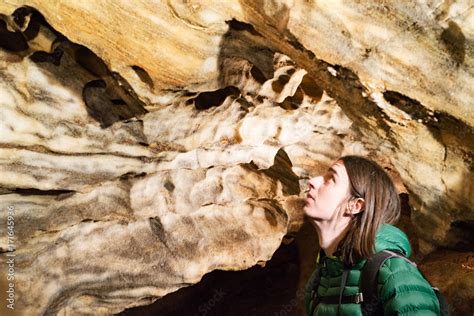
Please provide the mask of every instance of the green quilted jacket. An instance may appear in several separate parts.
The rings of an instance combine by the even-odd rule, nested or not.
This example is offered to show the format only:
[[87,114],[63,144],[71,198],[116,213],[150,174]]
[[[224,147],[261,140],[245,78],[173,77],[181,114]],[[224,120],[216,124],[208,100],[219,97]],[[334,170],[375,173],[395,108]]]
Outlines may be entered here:
[[[425,280],[416,267],[401,258],[391,258],[381,266],[378,278],[378,292],[384,308],[384,315],[440,315],[440,310],[438,300],[430,284]],[[305,289],[305,305],[308,316],[312,308],[312,284],[318,272],[321,276],[320,283],[316,295],[320,297],[331,296],[339,296],[343,271],[343,263],[336,257],[324,257],[321,261],[319,255],[316,268],[308,282]],[[403,252],[406,256],[410,256],[410,244],[405,234],[393,225],[383,224],[376,236],[376,251],[389,250]],[[356,303],[338,304],[321,303],[315,307],[313,316],[330,315],[338,315],[338,308],[340,315],[362,315],[361,305]],[[366,260],[364,259],[352,266],[349,271],[346,285],[344,291],[344,295],[355,295],[359,293],[359,284],[361,272]]]

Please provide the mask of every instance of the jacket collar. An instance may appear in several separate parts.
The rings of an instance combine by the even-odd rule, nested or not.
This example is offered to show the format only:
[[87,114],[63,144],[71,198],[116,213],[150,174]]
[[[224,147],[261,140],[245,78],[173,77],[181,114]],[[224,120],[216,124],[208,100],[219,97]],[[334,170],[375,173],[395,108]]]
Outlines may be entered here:
[[[375,250],[376,253],[385,250],[389,250],[396,251],[400,252],[409,257],[411,252],[411,248],[406,234],[396,227],[392,225],[386,224],[382,224],[379,230],[376,235]],[[340,244],[332,256],[327,256],[322,247],[318,253],[316,263],[326,266],[327,264],[326,262],[328,258],[332,262],[337,262],[342,264],[342,251]],[[357,267],[360,263],[365,262],[365,258],[359,262],[355,263]]]

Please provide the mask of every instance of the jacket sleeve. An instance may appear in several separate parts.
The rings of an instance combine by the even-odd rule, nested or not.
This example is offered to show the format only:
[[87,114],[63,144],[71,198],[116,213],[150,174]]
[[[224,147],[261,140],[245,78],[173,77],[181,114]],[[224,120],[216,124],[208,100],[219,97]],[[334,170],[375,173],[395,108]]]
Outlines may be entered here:
[[429,283],[421,274],[416,267],[405,260],[401,258],[393,258],[386,261],[380,269],[378,278],[380,295],[384,309],[384,315],[440,315],[439,303],[436,295],[433,289]]

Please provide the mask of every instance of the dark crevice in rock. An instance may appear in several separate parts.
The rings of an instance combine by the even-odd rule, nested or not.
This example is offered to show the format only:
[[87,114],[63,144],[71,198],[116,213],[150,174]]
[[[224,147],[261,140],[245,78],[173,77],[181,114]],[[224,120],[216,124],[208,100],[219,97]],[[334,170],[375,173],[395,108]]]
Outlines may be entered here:
[[401,209],[401,213],[402,215],[411,216],[411,208],[409,204],[409,195],[406,193],[403,193],[399,194]]
[[[290,33],[289,34],[291,38],[291,39],[288,40],[288,43],[298,50],[303,51],[307,51],[305,47],[297,40],[297,38]],[[311,55],[314,56],[314,55],[315,54]]]
[[127,180],[133,178],[142,178],[146,176],[148,174],[144,172],[139,173],[133,172],[128,172],[118,177],[122,180]]
[[135,65],[131,67],[135,72],[141,81],[145,83],[150,89],[153,89],[154,87],[154,83],[147,71],[142,68],[138,66]]
[[316,55],[310,50],[305,48],[294,35],[288,32],[287,31],[289,39],[288,42],[289,44],[298,50],[302,52],[307,55],[307,59],[308,58],[311,60],[316,59]]
[[[288,56],[300,67],[308,71],[308,75],[314,80],[318,82],[321,89],[327,92],[330,97],[334,98],[347,116],[355,123],[354,128],[358,127],[366,133],[374,134],[375,138],[385,138],[398,148],[398,143],[384,117],[383,113],[373,101],[363,96],[363,92],[367,92],[364,86],[360,81],[358,76],[351,69],[336,65],[331,65],[323,60],[317,59],[314,53],[302,45],[298,38],[288,30],[282,21],[279,29],[267,23],[257,23],[261,21],[271,21],[275,19],[265,14],[262,2],[244,1],[245,5],[242,7],[249,21],[257,21],[254,25],[262,26],[257,31],[260,35],[257,41],[246,38],[241,34],[234,34],[231,29],[223,38],[221,45],[221,59],[231,55],[227,52],[234,49],[236,38],[245,39],[249,43],[255,42],[257,47],[263,47],[271,52],[267,55],[259,54],[263,58],[253,61],[248,55],[253,52],[246,50],[240,50],[237,54],[243,54],[245,58],[260,68],[265,73],[265,68],[261,66],[271,63],[273,71],[273,58],[276,48],[282,53]],[[335,78],[328,70],[328,66],[336,69],[338,74]],[[367,124],[366,119],[375,119],[377,128],[372,124]],[[286,12],[282,8],[282,17]],[[266,77],[271,78],[272,73]]]
[[104,80],[99,79],[88,82],[84,87],[82,94],[89,114],[100,123],[102,128],[106,128],[118,121],[129,119],[147,113],[142,102],[130,95],[130,92],[123,83],[116,85],[109,80],[110,86],[108,86]]
[[[334,98],[345,114],[355,123],[353,128],[366,132],[375,133],[377,138],[385,138],[397,148],[399,143],[392,133],[390,127],[387,123],[388,118],[376,104],[376,103],[362,96],[363,92],[367,91],[360,81],[358,76],[351,69],[338,65],[331,65],[319,59],[316,63],[316,69],[312,68],[309,73],[313,78],[317,78],[320,83],[323,90],[327,92],[330,97]],[[374,119],[376,123],[377,128],[371,124],[366,124],[365,119],[370,118]],[[326,69],[332,66],[337,72],[336,78]]]
[[[290,68],[292,69],[288,69],[286,72],[286,74],[290,75],[290,76],[294,74],[296,71],[294,68]],[[297,65],[293,65],[291,66],[295,66]]]
[[[250,108],[254,108],[255,106],[255,105],[247,100],[243,97],[240,97],[236,99],[235,102],[240,105],[240,109],[248,113]],[[242,140],[239,134],[238,138],[241,139],[237,142],[240,143]],[[236,132],[239,133],[238,129]]]
[[199,93],[197,92],[187,91],[185,90],[181,92],[183,93],[182,96],[185,97],[194,97]]
[[435,139],[449,147],[449,149],[462,155],[464,160],[472,163],[473,159],[473,154],[469,147],[474,143],[474,132],[473,128],[461,120],[447,113],[439,111],[430,111],[419,102],[404,95],[398,92],[392,91],[385,91],[383,94],[384,98],[392,105],[406,113],[414,119],[427,126]]
[[299,181],[299,177],[292,171],[292,164],[290,159],[287,153],[282,149],[280,149],[275,156],[274,160],[274,164],[269,168],[261,171],[271,178],[278,179],[283,184],[282,189],[283,193],[287,195],[299,195],[300,191]]
[[417,120],[422,120],[426,124],[434,122],[434,116],[428,114],[428,109],[427,109],[417,101],[395,91],[386,90],[388,91],[383,92],[384,99],[391,104],[406,113],[411,116],[412,119]]
[[[32,51],[30,48],[29,42],[35,40],[38,36],[42,27],[48,30],[56,37],[56,41],[64,40],[66,38],[51,27],[42,14],[32,7],[24,6],[15,10],[11,16],[1,16],[0,25],[0,47],[16,54],[22,58],[29,54],[32,60],[36,62],[50,62],[59,65],[59,61],[63,53],[61,49],[55,50],[53,52],[37,51]],[[8,26],[14,31],[9,31],[6,27]],[[40,41],[44,42],[44,38]]]
[[120,99],[111,99],[110,101],[115,105],[126,105],[126,102],[124,100]]
[[412,209],[410,205],[410,197],[412,196],[406,193],[399,194],[401,213],[398,221],[396,224],[396,226],[406,233],[410,243],[412,250],[411,257],[416,260],[422,260],[422,255],[419,251],[419,241],[418,232],[416,228],[415,230],[414,224],[412,220]]
[[449,249],[450,248],[463,251],[474,251],[474,220],[456,220],[451,222],[450,229],[448,234],[453,236],[457,242],[455,245],[450,245]]
[[145,104],[138,98],[138,96],[133,89],[126,79],[122,77],[119,73],[115,72],[111,72],[113,80],[111,80],[109,85],[115,95],[124,100],[131,110],[137,115],[148,113],[148,111],[144,108]]
[[[32,61],[40,64],[49,62],[59,67],[64,54],[71,55],[76,63],[90,73],[96,79],[86,83],[82,89],[82,95],[86,104],[88,113],[101,124],[101,128],[106,128],[118,121],[125,120],[142,115],[148,112],[145,108],[145,104],[140,100],[131,86],[120,74],[111,71],[103,60],[87,47],[73,43],[50,26],[39,12],[30,7],[23,7],[16,10],[11,17],[3,17],[0,21],[0,46],[11,51],[26,51]],[[51,39],[51,51],[29,51],[27,41],[34,39],[41,31],[40,27],[46,28],[54,35],[55,39]],[[137,66],[132,68],[138,73],[142,80],[147,72]],[[44,70],[48,71],[53,77],[62,75],[55,70],[44,66]],[[17,31],[11,32],[7,30],[7,22],[11,20]],[[78,83],[71,81],[73,85]]]
[[195,108],[198,110],[206,110],[212,107],[218,106],[222,104],[228,96],[236,97],[240,96],[240,91],[237,87],[233,86],[229,86],[224,88],[209,92],[204,92],[199,94],[194,100]]
[[172,182],[168,181],[167,180],[164,184],[164,186],[169,192],[173,192],[175,188],[175,186]]
[[50,27],[43,16],[35,9],[31,7],[25,6],[17,9],[12,13],[13,21],[18,31],[21,31],[27,40],[31,40],[37,36],[40,30],[40,25],[44,25]]
[[444,29],[441,34],[440,38],[450,55],[453,60],[457,66],[461,65],[464,61],[466,52],[466,39],[460,27],[453,21],[449,21],[448,28]]
[[456,137],[468,144],[474,144],[474,131],[472,127],[466,123],[455,117],[445,112],[435,111],[434,116],[436,117],[437,121],[428,125],[431,126],[436,127],[444,131],[447,131],[458,136]]
[[98,77],[102,77],[110,75],[110,71],[104,61],[88,48],[81,45],[73,44],[74,52],[74,58],[77,63],[92,74]]
[[83,219],[79,222],[82,223],[93,223],[100,222],[100,220],[90,218],[87,218]]
[[168,242],[172,240],[169,236],[166,230],[165,230],[160,218],[157,215],[156,217],[152,217],[148,219],[151,231],[163,245],[168,251],[168,255],[171,256],[175,257],[175,254],[173,250],[168,243]]
[[9,189],[8,192],[2,193],[0,194],[17,194],[26,196],[37,195],[44,195],[57,196],[70,195],[76,193],[76,191],[72,190],[42,190],[34,188],[17,188],[13,189]]
[[60,65],[60,61],[63,54],[63,50],[58,47],[54,49],[53,53],[49,53],[42,51],[37,51],[32,54],[29,58],[34,62],[39,63],[44,62],[48,62],[58,66]]
[[471,232],[472,233],[474,233],[474,220],[456,220],[458,221],[454,221],[451,223],[451,227],[454,227],[467,230]]
[[250,72],[252,76],[255,80],[261,84],[263,84],[267,79],[260,69],[254,65],[252,67]]
[[194,285],[180,289],[161,298],[151,305],[128,309],[117,315],[122,316],[128,316],[165,315],[170,316],[193,315],[240,315],[281,315],[283,310],[285,315],[299,315],[303,302],[297,289],[300,271],[299,250],[295,242],[288,245],[282,245],[274,254],[271,260],[266,262],[265,267],[255,266],[243,271],[226,271],[216,270],[205,275],[200,282]]
[[277,79],[272,82],[272,90],[276,92],[277,93],[281,93],[284,88],[284,86],[288,83],[291,78],[288,74],[281,74]]
[[[34,11],[35,10],[29,7],[22,7],[15,10],[12,15],[13,19],[13,20],[18,28],[23,30],[30,25],[31,25],[28,20],[30,19],[30,16]],[[39,32],[39,27],[38,30]]]
[[298,109],[301,104],[302,104],[304,97],[303,91],[302,91],[301,87],[298,87],[293,96],[289,96],[285,98],[285,100],[278,104],[280,107],[286,110],[294,110]]
[[251,70],[252,75],[258,82],[262,83],[273,77],[274,72],[273,63],[273,57],[275,52],[267,47],[263,42],[263,37],[255,29],[253,25],[233,19],[227,22],[229,29],[222,37],[220,45],[220,50],[218,59],[219,75],[219,83],[222,88],[233,84],[226,76],[229,66],[233,68],[232,63],[227,61],[231,60],[240,59],[246,60],[259,68]]
[[149,218],[149,222],[151,230],[159,239],[165,246],[166,244],[167,236],[166,232],[163,227],[163,226],[159,217],[151,217],[153,218]]
[[253,25],[243,22],[239,21],[235,19],[234,19],[225,22],[230,26],[228,27],[237,31],[247,31],[253,35],[257,36],[261,36],[255,29]]
[[307,73],[303,78],[300,86],[304,93],[311,98],[312,98],[312,102],[316,103],[320,101],[322,97],[323,93],[323,89],[318,85],[316,84],[315,79],[311,78]]
[[0,19],[0,47],[10,52],[19,52],[27,50],[29,47],[24,37],[21,32],[17,31],[12,32],[7,29],[7,23],[2,19]]

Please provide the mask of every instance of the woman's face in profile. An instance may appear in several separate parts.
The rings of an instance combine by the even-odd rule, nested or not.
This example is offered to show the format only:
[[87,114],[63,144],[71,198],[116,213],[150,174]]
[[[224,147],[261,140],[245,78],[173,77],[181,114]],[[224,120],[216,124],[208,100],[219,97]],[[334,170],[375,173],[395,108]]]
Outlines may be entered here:
[[336,161],[328,170],[324,175],[315,177],[310,179],[308,185],[309,188],[304,209],[306,215],[312,219],[327,220],[336,219],[343,216],[342,212],[336,211],[341,209],[340,206],[346,201],[349,196],[349,180],[346,169],[342,161]]

